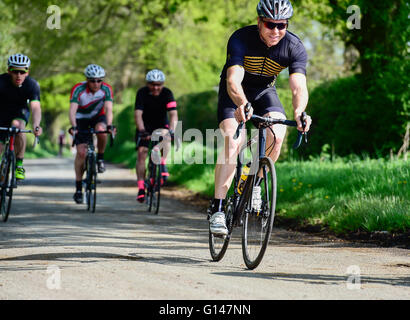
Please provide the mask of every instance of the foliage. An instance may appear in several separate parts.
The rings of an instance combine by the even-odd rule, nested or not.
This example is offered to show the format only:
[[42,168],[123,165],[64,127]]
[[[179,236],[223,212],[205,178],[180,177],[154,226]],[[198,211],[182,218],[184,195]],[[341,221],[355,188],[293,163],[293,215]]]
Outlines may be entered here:
[[324,83],[322,87],[311,93],[309,108],[315,116],[314,120],[316,131],[315,137],[319,142],[313,146],[312,151],[317,153],[320,148],[320,143],[331,143],[337,140],[336,152],[343,154],[351,152],[369,152],[374,155],[385,155],[390,150],[397,151],[402,143],[402,138],[407,124],[410,120],[409,113],[409,103],[410,63],[408,55],[408,41],[410,34],[410,28],[408,23],[410,7],[407,1],[403,0],[384,1],[360,0],[355,3],[361,11],[359,28],[348,29],[347,20],[349,16],[346,9],[352,4],[347,0],[331,1],[325,2],[317,0],[310,0],[304,1],[294,0],[299,5],[312,15],[315,19],[326,25],[331,25],[335,36],[339,38],[345,43],[345,47],[354,46],[360,55],[357,61],[361,71],[360,76],[343,80],[337,80],[331,83]]

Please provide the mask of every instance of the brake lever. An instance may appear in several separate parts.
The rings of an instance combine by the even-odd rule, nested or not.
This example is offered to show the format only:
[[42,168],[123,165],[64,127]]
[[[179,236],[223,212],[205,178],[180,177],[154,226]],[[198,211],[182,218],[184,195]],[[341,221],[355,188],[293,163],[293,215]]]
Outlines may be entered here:
[[[307,132],[304,132],[298,131],[298,136],[296,141],[293,146],[293,149],[296,149],[300,147],[303,137],[305,142],[307,145]],[[305,129],[306,125],[306,122],[307,116],[306,112],[302,112],[301,117],[302,124],[302,128]]]
[[[235,141],[239,136],[240,132],[242,129],[245,123],[244,121],[241,121],[240,124],[239,124],[237,129],[233,138],[234,138]],[[246,118],[250,110],[251,106],[252,105],[248,102],[245,107],[245,118]]]

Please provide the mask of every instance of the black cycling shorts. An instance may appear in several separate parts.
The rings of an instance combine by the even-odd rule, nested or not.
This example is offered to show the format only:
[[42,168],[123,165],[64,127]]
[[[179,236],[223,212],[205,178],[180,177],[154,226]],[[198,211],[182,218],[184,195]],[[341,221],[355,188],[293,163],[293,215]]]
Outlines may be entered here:
[[[284,109],[277,95],[275,87],[267,87],[265,88],[252,88],[244,89],[245,94],[249,102],[251,103],[254,110],[254,114],[261,116],[269,112],[279,112],[286,116]],[[218,101],[218,125],[224,120],[230,118],[235,118],[234,113],[237,107],[228,95],[225,81],[221,81],[219,88]]]
[[[5,114],[1,114],[0,119],[0,127],[10,127],[13,120],[19,119],[24,121],[26,125],[29,122],[30,112],[28,108],[20,108],[22,109],[13,110]],[[2,131],[0,133],[0,141],[4,142],[4,141],[6,137],[6,133]]]
[[[77,119],[77,129],[80,131],[84,131],[90,128],[95,128],[95,126],[99,123],[103,123],[107,124],[106,115],[102,115],[89,119]],[[75,142],[74,142],[76,145],[81,144],[87,144],[88,142],[88,135],[83,133],[78,133],[76,136]]]

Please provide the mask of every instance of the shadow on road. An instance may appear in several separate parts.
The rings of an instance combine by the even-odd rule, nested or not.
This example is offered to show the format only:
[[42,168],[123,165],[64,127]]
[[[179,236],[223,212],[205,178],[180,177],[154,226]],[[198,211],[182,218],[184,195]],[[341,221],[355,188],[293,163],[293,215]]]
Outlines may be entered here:
[[[239,272],[220,272],[212,273],[220,276],[241,277],[246,277],[256,279],[268,279],[275,280],[303,282],[307,284],[315,284],[338,285],[347,283],[348,275],[341,276],[321,274],[297,274],[275,273],[262,273],[246,271]],[[360,276],[360,284],[378,284],[400,286],[410,287],[410,277],[400,277],[386,278],[380,277]]]

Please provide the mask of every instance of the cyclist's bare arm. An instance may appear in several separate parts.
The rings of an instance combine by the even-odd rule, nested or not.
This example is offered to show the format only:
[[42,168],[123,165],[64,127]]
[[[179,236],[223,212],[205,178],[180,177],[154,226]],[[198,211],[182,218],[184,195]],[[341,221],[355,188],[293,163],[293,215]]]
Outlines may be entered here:
[[[30,101],[30,107],[32,115],[33,129],[33,133],[36,135],[34,136],[38,136],[42,134],[42,129],[40,125],[41,121],[41,110],[40,101],[34,100],[36,101]],[[35,129],[38,128],[38,130]]]
[[[303,111],[305,111],[308,101],[308,91],[306,83],[306,76],[301,73],[294,73],[289,76],[289,82],[290,88],[292,92],[292,102],[294,110],[294,118],[297,123],[297,128],[299,131],[303,131],[302,124],[300,120],[300,117]],[[306,133],[309,129],[311,121],[310,117],[308,117],[305,129]]]
[[77,126],[76,119],[76,115],[78,108],[78,103],[72,102],[70,103],[69,116],[70,122],[73,127],[75,127]]
[[141,110],[135,110],[135,114],[134,112],[135,118],[135,122],[139,131],[145,131],[145,128],[144,123],[142,117],[143,111]]
[[113,117],[113,102],[111,101],[106,101],[105,100],[104,105],[106,116],[107,122],[107,126],[111,126],[112,125]]
[[[241,66],[235,65],[227,68],[227,90],[228,94],[232,100],[239,108],[235,111],[235,117],[238,122],[245,121],[245,115],[244,108],[248,101],[243,90],[242,83],[245,73],[245,69]],[[252,111],[250,111],[246,120],[248,120],[252,114]]]
[[170,110],[172,111],[168,111],[168,113],[170,121],[170,131],[171,129],[174,133],[176,128],[178,120],[178,115],[177,110]]

